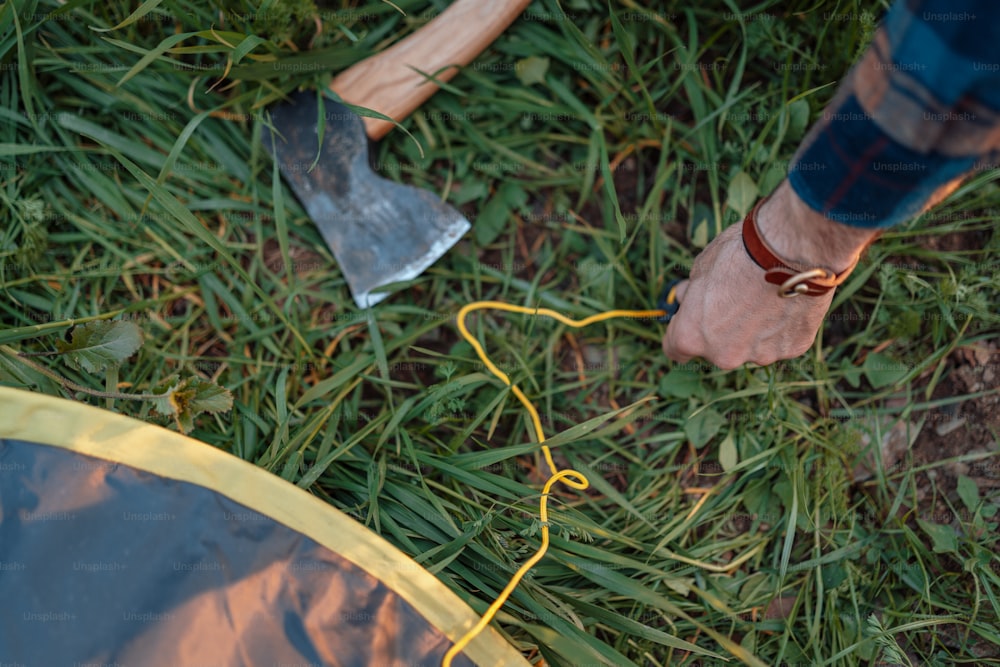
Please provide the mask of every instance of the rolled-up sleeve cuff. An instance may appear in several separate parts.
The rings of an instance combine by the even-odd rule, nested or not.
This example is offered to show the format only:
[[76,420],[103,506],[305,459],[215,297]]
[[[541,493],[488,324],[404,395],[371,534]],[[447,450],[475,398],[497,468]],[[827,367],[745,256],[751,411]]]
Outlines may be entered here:
[[915,217],[950,190],[966,174],[978,168],[995,167],[1000,138],[1000,44],[997,39],[1000,5],[993,0],[974,3],[977,13],[954,13],[943,0],[911,0],[894,4],[867,51],[844,80],[835,97],[808,134],[790,164],[789,178],[792,188],[807,205],[832,220],[857,227],[887,227]]
[[847,225],[870,228],[886,227],[906,221],[921,213],[937,192],[977,166],[977,157],[953,158],[934,153],[922,154],[902,146],[886,134],[872,121],[864,119],[864,112],[852,97],[835,111],[829,112],[824,126],[790,164],[789,176],[790,184],[800,198],[813,209],[830,219]]

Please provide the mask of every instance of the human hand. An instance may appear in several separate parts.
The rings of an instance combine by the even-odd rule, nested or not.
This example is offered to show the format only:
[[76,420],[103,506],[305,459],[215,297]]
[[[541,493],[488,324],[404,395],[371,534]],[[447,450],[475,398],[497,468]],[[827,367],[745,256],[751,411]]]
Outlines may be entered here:
[[764,365],[799,356],[811,347],[833,297],[833,291],[818,297],[781,298],[775,286],[764,281],[764,271],[751,260],[743,246],[740,225],[733,225],[713,240],[695,260],[689,278],[678,285],[676,294],[681,306],[671,320],[663,340],[665,355],[677,362],[686,362],[695,357],[701,357],[725,370],[731,370],[747,362]]
[[[708,245],[695,260],[689,278],[678,285],[676,296],[681,305],[671,321],[663,340],[664,353],[674,361],[684,362],[700,356],[726,371],[748,362],[763,365],[800,356],[811,346],[833,298],[833,290],[821,296],[780,297],[776,286],[764,281],[764,270],[751,259],[743,245],[740,224],[728,228]],[[858,254],[877,235],[875,231],[850,227],[828,220],[802,203],[785,181],[758,213],[759,229],[780,256],[804,265],[823,266],[839,272],[852,265]]]

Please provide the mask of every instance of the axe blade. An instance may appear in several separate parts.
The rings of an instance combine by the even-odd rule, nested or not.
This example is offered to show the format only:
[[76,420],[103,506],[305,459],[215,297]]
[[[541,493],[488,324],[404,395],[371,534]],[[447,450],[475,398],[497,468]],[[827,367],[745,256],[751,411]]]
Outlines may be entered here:
[[329,99],[323,99],[325,128],[320,148],[317,129],[319,109],[316,91],[293,94],[288,101],[270,109],[275,133],[265,131],[264,142],[278,162],[280,171],[318,228],[337,261],[359,308],[369,308],[390,295],[382,286],[414,279],[444,254],[470,229],[470,223],[456,210],[428,191],[390,181],[376,174],[369,165],[368,140],[361,118],[344,106]]

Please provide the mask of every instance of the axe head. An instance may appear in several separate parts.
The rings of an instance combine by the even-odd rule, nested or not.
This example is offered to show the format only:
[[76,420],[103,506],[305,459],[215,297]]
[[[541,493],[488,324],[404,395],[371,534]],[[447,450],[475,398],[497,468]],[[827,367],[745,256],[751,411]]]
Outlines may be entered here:
[[[367,136],[360,117],[342,105],[328,99],[323,100],[324,111],[321,119],[316,92],[303,92],[291,96],[290,100],[270,109],[275,133],[265,131],[264,143],[278,162],[279,169],[318,228],[336,258],[359,308],[369,308],[390,294],[379,287],[415,278],[445,253],[470,227],[469,222],[457,211],[430,192],[384,179],[375,173],[369,165]],[[323,137],[317,132],[320,122],[324,125]]]

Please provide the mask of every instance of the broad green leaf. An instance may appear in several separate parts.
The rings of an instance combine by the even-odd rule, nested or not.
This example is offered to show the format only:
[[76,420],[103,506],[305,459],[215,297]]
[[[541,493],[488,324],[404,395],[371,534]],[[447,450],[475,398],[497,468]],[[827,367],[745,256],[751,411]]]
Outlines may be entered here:
[[758,197],[759,191],[757,185],[749,175],[742,171],[739,171],[730,182],[728,191],[727,206],[737,212],[740,217],[744,217],[748,213]]
[[708,244],[709,238],[709,223],[707,218],[702,218],[693,223],[690,234],[691,244],[698,248],[703,248]]
[[700,393],[701,387],[701,375],[696,371],[684,366],[673,367],[659,382],[659,394],[664,395],[675,396],[681,398],[689,398]]
[[466,178],[461,187],[456,190],[454,196],[448,199],[456,205],[463,205],[478,199],[485,199],[488,195],[488,186],[486,181],[478,179],[470,172],[470,175]]
[[174,416],[177,412],[175,404],[170,399],[171,395],[180,388],[181,382],[178,374],[172,374],[160,380],[160,382],[151,389],[150,393],[161,396],[161,398],[152,399],[153,408],[162,415],[167,416]]
[[194,377],[188,381],[188,387],[194,392],[191,403],[190,408],[197,413],[210,413],[227,412],[232,408],[233,402],[231,391],[213,382]]
[[791,508],[794,503],[794,490],[787,476],[782,476],[779,481],[773,483],[771,487],[773,494],[779,498],[786,512]]
[[710,240],[710,231],[712,227],[712,209],[703,203],[698,202],[693,207],[689,225],[688,235],[692,245],[698,248],[704,248]]
[[784,165],[771,165],[759,179],[758,188],[761,193],[770,193],[774,191],[786,176],[786,169]]
[[749,513],[769,517],[771,513],[777,514],[775,510],[780,502],[771,491],[770,485],[762,480],[749,483],[741,495],[743,504]]
[[958,541],[954,531],[951,526],[944,525],[922,520],[918,518],[917,523],[927,535],[931,537],[933,544],[933,551],[936,553],[946,553],[948,552],[957,553],[958,547]]
[[531,56],[517,61],[515,65],[515,71],[518,78],[523,85],[528,86],[537,83],[544,83],[546,74],[550,64],[550,59],[546,57]]
[[800,139],[804,134],[808,124],[810,112],[809,103],[803,99],[797,99],[789,104],[787,108],[789,116],[789,138],[795,140]]
[[507,226],[513,209],[523,206],[526,200],[526,194],[522,188],[511,182],[504,182],[487,202],[476,219],[475,232],[477,242],[481,245],[492,243]]
[[957,491],[959,496],[966,507],[971,512],[975,510],[979,502],[979,490],[977,484],[970,478],[964,475],[959,475],[957,479]]
[[725,437],[719,447],[719,461],[724,471],[728,472],[735,468],[738,463],[738,455],[735,438],[731,431]]
[[855,365],[848,357],[842,360],[840,369],[843,374],[844,380],[853,388],[857,389],[860,385],[861,377],[863,372],[862,368]]
[[833,589],[840,585],[848,576],[845,567],[840,563],[833,563],[822,566],[821,572],[824,588],[828,590]]
[[709,442],[719,431],[726,422],[725,417],[713,409],[709,408],[699,411],[686,421],[684,429],[686,436],[698,450]]
[[110,366],[117,366],[135,353],[142,344],[143,338],[141,329],[134,322],[117,320],[97,320],[74,328],[69,343],[61,340],[56,341],[57,350],[63,354],[71,365],[91,373],[99,372]]
[[151,392],[161,397],[151,400],[155,410],[162,415],[173,417],[179,429],[184,433],[189,433],[194,427],[194,418],[203,413],[213,413],[230,411],[233,401],[231,392],[211,381],[207,381],[194,376],[181,379],[175,374],[163,379]]
[[866,377],[873,388],[878,389],[894,385],[907,375],[909,368],[906,364],[898,361],[887,355],[880,353],[868,353],[862,366]]

